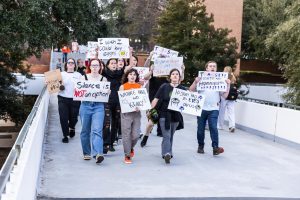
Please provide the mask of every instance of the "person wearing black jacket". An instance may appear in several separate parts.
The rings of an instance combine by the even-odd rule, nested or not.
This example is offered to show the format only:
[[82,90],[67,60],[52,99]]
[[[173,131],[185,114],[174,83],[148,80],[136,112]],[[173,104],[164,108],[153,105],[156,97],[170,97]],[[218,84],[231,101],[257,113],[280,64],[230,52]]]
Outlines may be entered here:
[[179,69],[171,69],[169,76],[170,83],[165,83],[161,86],[157,92],[153,101],[152,102],[152,108],[156,108],[158,111],[160,119],[159,120],[161,127],[163,139],[162,142],[162,156],[166,164],[170,164],[170,160],[173,156],[172,147],[173,142],[173,138],[175,131],[183,128],[183,118],[180,112],[171,110],[168,109],[169,102],[174,88],[185,89],[180,83],[181,77]]
[[103,134],[104,138],[104,153],[108,152],[107,151],[107,150],[111,151],[115,151],[113,144],[116,139],[117,133],[120,126],[120,105],[117,90],[118,92],[120,85],[121,87],[121,80],[124,73],[124,68],[119,70],[117,70],[117,59],[111,59],[108,60],[105,68],[103,72],[103,76],[106,77],[108,82],[110,82],[110,87],[111,91],[108,102],[105,106],[105,113],[104,130]]

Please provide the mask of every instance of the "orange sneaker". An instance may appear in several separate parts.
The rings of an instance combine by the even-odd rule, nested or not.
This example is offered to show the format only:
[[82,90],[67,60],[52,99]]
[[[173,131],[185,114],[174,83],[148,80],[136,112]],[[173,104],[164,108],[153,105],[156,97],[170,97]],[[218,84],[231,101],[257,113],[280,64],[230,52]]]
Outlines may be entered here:
[[130,156],[131,158],[134,157],[135,153],[134,155],[134,149],[131,149]]
[[127,164],[131,164],[132,162],[131,158],[129,156],[125,156],[125,158],[124,162]]

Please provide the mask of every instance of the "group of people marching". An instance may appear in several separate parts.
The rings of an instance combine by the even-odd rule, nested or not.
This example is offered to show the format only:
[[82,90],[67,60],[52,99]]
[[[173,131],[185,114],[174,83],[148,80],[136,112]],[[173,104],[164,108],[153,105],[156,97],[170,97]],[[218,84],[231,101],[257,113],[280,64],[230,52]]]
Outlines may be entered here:
[[[137,65],[137,58],[133,56],[131,49],[128,65],[125,59],[109,59],[106,64],[102,61],[98,59],[91,59],[89,65],[89,69],[88,73],[79,73],[74,58],[68,58],[64,65],[64,71],[61,72],[62,78],[62,83],[58,97],[58,108],[61,126],[63,134],[62,143],[68,143],[70,138],[75,137],[75,127],[79,114],[82,126],[80,134],[83,156],[83,160],[90,160],[94,158],[97,164],[101,163],[104,159],[104,154],[115,151],[113,143],[121,137],[124,149],[124,163],[131,164],[135,153],[134,148],[138,141],[141,132],[141,113],[138,108],[133,112],[125,113],[121,113],[118,91],[131,90],[137,89],[142,87],[137,70],[133,68]],[[169,76],[161,77],[153,77],[153,67],[150,63],[153,54],[152,52],[145,62],[145,67],[149,67],[149,73],[144,76],[144,80],[149,80],[149,98],[151,103],[151,107],[158,112],[158,117],[155,122],[151,116],[154,112],[146,112],[149,119],[146,130],[141,142],[143,148],[147,143],[148,137],[157,120],[157,134],[162,137],[162,144],[161,155],[168,165],[173,157],[172,146],[175,131],[184,128],[183,118],[180,112],[169,110],[168,107],[171,95],[174,88],[187,89],[180,84],[184,78],[184,66],[182,66],[182,75],[180,70],[174,68],[170,71]],[[226,100],[229,93],[230,83],[235,81],[232,71],[229,71],[229,79],[226,80],[227,86],[227,92],[209,91],[199,91],[206,96],[201,116],[197,118],[197,129],[198,153],[204,153],[204,149],[205,127],[208,121],[214,156],[224,152],[223,148],[219,146],[218,128],[223,128],[224,118],[224,114],[220,114],[219,125],[218,121],[220,102],[222,111],[226,109],[226,106],[231,106],[229,119],[230,131],[234,132],[234,115],[231,103]],[[79,80],[86,80],[96,82],[101,81],[110,82],[110,93],[108,102],[73,101],[74,83]],[[206,71],[213,72],[217,72],[217,65],[215,61],[210,61],[205,65]],[[201,78],[197,77],[189,88],[190,91],[196,91],[197,84]]]

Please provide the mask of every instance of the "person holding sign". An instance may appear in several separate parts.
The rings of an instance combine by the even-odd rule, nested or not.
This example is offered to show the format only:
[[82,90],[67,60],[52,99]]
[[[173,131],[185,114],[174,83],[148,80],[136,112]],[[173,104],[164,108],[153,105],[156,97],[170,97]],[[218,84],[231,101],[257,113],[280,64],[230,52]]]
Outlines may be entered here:
[[[127,113],[121,113],[121,122],[122,138],[125,156],[125,158],[124,162],[127,164],[131,164],[132,162],[132,158],[134,155],[134,148],[139,138],[140,129],[141,123],[141,114],[138,108],[136,108],[136,111]],[[139,82],[139,76],[137,70],[133,69],[130,69],[124,74],[122,82],[124,84],[120,86],[120,91],[128,90],[132,90],[136,89],[141,88],[141,85],[137,82]]]
[[60,88],[60,92],[58,94],[58,109],[60,118],[60,122],[63,134],[63,137],[62,142],[64,143],[68,143],[69,141],[68,136],[72,137],[71,138],[75,136],[75,126],[78,120],[78,116],[80,104],[81,103],[77,101],[73,101],[74,83],[75,81],[80,79],[81,78],[81,74],[77,72],[76,71],[76,63],[74,59],[73,58],[69,58],[65,64],[65,71],[61,72],[62,78],[62,84]]
[[152,108],[156,108],[158,111],[160,119],[159,120],[161,127],[163,139],[162,142],[162,149],[161,153],[164,160],[166,164],[170,164],[170,160],[173,156],[172,148],[173,142],[173,138],[175,131],[183,128],[183,118],[180,112],[167,109],[168,107],[173,89],[176,88],[186,90],[181,84],[180,86],[181,78],[180,71],[177,69],[171,69],[169,77],[170,83],[166,83],[162,85],[157,92],[153,101],[152,102]]
[[[96,160],[96,164],[100,163],[104,160],[103,153],[103,133],[102,135],[103,130],[104,114],[105,113],[104,108],[104,102],[82,101],[80,108],[80,115],[82,126],[81,135],[80,135],[83,154],[83,160],[90,160],[92,155]],[[101,64],[100,60],[96,59],[92,59],[90,65],[91,73],[86,75],[81,79],[83,79],[95,82],[103,81],[107,81],[107,79],[101,75],[102,71]]]
[[[217,124],[218,120],[220,99],[221,97],[226,98],[228,96],[230,80],[226,78],[227,88],[226,92],[213,91],[209,90],[197,91],[202,95],[206,97],[204,103],[201,115],[200,117],[197,117],[197,122],[198,126],[197,131],[198,149],[197,152],[203,155],[204,151],[205,127],[207,120],[209,127],[211,140],[212,140],[213,155],[218,155],[224,152],[224,149],[221,147],[219,147],[219,142]],[[206,63],[205,68],[207,72],[217,72],[217,63],[214,61],[210,61]],[[201,78],[202,77],[197,77],[189,89],[191,91],[196,91],[197,85]]]
[[225,113],[227,110],[227,114],[229,123],[229,131],[233,133],[235,130],[235,116],[234,105],[238,95],[238,92],[236,83],[236,79],[230,66],[226,66],[223,71],[228,73],[228,78],[229,78],[231,82],[230,86],[229,93],[228,97],[226,99],[222,97],[221,96],[221,101],[219,113],[218,122],[218,129],[223,130],[224,123],[224,119]]
[[105,112],[104,133],[104,152],[107,152],[107,150],[114,152],[115,150],[113,146],[114,141],[115,142],[117,135],[119,127],[120,121],[120,105],[117,91],[118,91],[121,85],[121,80],[124,73],[124,69],[118,70],[117,69],[117,59],[111,59],[107,60],[107,64],[103,72],[103,76],[107,78],[107,79],[111,84],[111,94],[110,94],[108,103],[105,106]]
[[[154,98],[156,93],[160,86],[164,84],[164,83],[168,83],[167,76],[163,76],[157,77],[153,76],[153,71],[154,67],[152,64],[150,67],[150,62],[154,54],[154,52],[152,51],[147,59],[145,63],[145,67],[149,67],[150,68],[149,73],[147,73],[144,77],[145,80],[149,80],[149,95],[150,101],[151,103]],[[154,123],[150,120],[146,128],[146,132],[141,142],[141,147],[144,147],[147,143],[147,141],[152,130],[154,125]],[[162,136],[160,125],[160,123],[158,120],[157,127],[157,136]],[[185,67],[186,66],[182,65],[182,74],[180,82],[184,80],[184,73]]]

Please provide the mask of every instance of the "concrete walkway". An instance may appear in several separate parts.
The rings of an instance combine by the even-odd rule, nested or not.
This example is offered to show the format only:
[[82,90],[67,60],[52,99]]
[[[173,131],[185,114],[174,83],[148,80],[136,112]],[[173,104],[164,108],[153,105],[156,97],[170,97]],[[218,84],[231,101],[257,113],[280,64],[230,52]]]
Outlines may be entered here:
[[[80,123],[77,124],[75,138],[70,140],[69,144],[62,144],[61,139],[62,134],[59,121],[57,107],[57,96],[51,96],[48,120],[48,126],[45,138],[43,162],[40,175],[40,185],[38,189],[38,199],[86,199],[129,198],[186,199],[232,199],[255,199],[300,198],[300,151],[291,147],[275,143],[269,140],[238,130],[234,134],[227,131],[220,131],[220,146],[224,147],[225,153],[218,156],[213,156],[208,133],[206,137],[205,155],[197,154],[196,129],[196,117],[184,115],[185,129],[175,133],[174,142],[174,156],[170,165],[166,165],[160,155],[161,138],[152,134],[145,149],[140,147],[140,140],[135,150],[136,154],[131,165],[123,164],[123,149],[120,142],[116,147],[116,152],[109,153],[101,165],[96,165],[94,160],[88,161],[83,161],[79,135],[80,131]],[[142,125],[142,130],[145,130],[146,120],[143,116]]]

